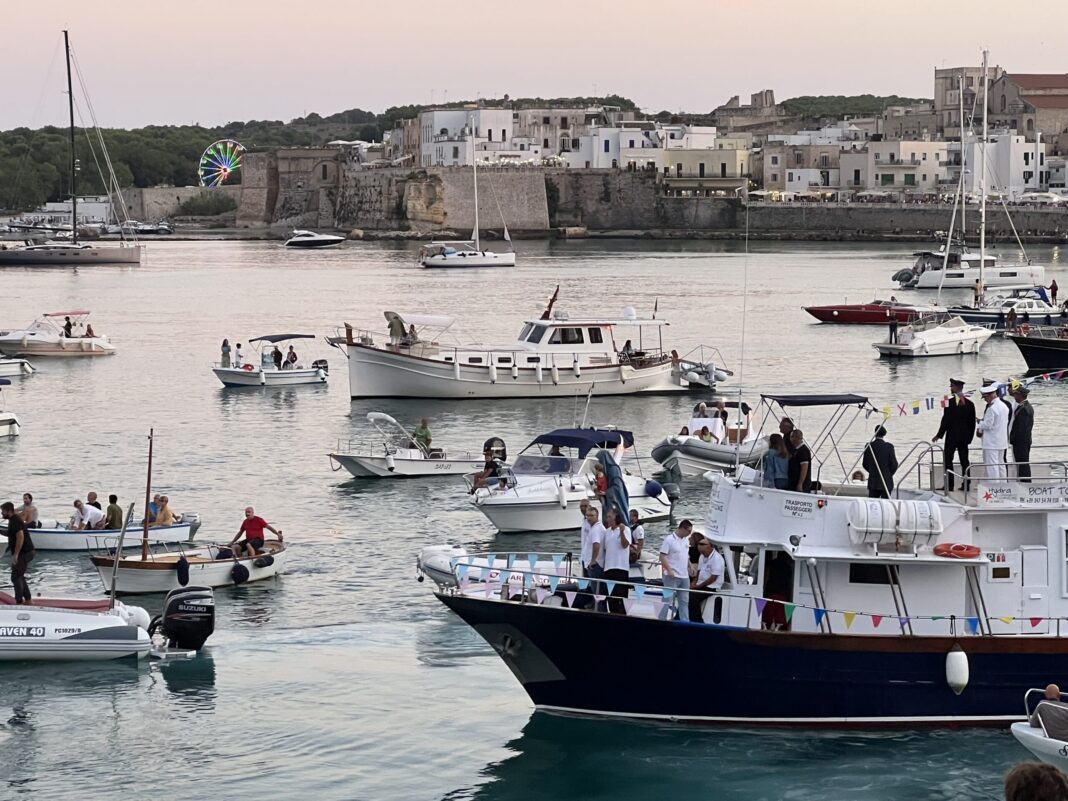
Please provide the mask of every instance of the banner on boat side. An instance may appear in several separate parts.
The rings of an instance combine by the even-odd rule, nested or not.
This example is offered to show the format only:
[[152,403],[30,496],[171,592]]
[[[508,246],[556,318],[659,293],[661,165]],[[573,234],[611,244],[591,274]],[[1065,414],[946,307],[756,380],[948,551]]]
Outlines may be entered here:
[[1061,507],[1068,506],[1068,485],[1047,485],[1010,481],[1008,482],[979,482],[977,486],[977,500],[979,508]]
[[817,503],[816,497],[800,495],[800,497],[792,497],[788,496],[783,498],[782,515],[786,517],[795,518],[809,519],[814,517]]

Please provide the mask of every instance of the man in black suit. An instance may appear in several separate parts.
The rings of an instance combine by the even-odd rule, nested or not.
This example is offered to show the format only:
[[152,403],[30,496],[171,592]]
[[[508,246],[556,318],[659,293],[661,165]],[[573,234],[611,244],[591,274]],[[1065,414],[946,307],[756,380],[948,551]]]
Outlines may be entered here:
[[969,466],[968,447],[974,436],[976,428],[976,413],[974,404],[963,395],[964,381],[957,379],[950,379],[951,396],[944,410],[942,420],[937,433],[931,440],[935,442],[945,437],[944,452],[944,462],[946,473],[946,489],[950,491],[954,489],[954,476],[953,472],[954,454],[958,457],[965,493],[969,488],[968,470]]
[[1031,483],[1031,467],[1029,463],[1034,417],[1034,410],[1028,399],[1029,389],[1021,384],[1017,384],[1012,391],[1017,403],[1011,415],[1009,442],[1013,452],[1013,459],[1017,466],[1017,476],[1021,482]]
[[889,498],[894,488],[894,481],[893,477],[898,467],[898,463],[893,445],[885,440],[886,430],[882,425],[876,426],[874,439],[865,446],[863,458],[863,468],[868,471],[867,485],[869,498]]

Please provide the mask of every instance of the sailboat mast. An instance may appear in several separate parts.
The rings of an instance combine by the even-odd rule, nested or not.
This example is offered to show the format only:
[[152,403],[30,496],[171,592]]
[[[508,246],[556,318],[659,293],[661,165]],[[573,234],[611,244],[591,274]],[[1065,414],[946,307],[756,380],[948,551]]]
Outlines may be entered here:
[[69,112],[70,169],[70,184],[72,203],[72,243],[77,245],[77,197],[76,174],[75,139],[74,112],[69,35],[68,30],[63,30],[65,50],[68,92]]
[[473,195],[474,201],[474,229],[473,236],[476,251],[480,251],[478,194],[477,177],[477,137],[475,137],[474,119],[473,116],[469,119],[469,130],[472,137],[472,159],[474,191]]
[[[967,245],[967,233],[965,208],[967,204],[963,195],[965,186],[964,177],[967,162],[964,130],[964,100],[963,96],[964,82],[963,69],[959,77],[959,108],[960,112],[959,123],[961,155],[961,179],[959,189],[959,198],[961,202],[961,223],[960,228],[962,257]],[[947,251],[951,246],[951,237],[947,242]]]
[[986,148],[988,129],[988,51],[983,50],[982,70],[983,92],[983,116],[982,137],[979,149],[979,157],[981,162],[980,175],[980,190],[981,194],[980,211],[980,266],[979,281],[980,301],[984,288],[983,283],[986,254],[986,231],[985,227],[986,213],[986,181],[987,175]]

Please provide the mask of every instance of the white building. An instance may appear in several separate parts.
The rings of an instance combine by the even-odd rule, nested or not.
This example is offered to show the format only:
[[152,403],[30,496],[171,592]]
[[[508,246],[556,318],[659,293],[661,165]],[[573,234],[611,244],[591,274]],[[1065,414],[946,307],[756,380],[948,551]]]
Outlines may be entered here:
[[599,169],[626,167],[637,169],[658,169],[660,161],[660,138],[654,123],[632,122],[621,127],[609,126],[597,126],[590,129],[590,133],[579,137],[579,148],[560,154],[569,167]]
[[839,159],[842,190],[865,191],[876,190],[891,193],[933,193],[942,191],[948,168],[947,143],[943,141],[867,141],[865,148],[842,152]]
[[476,158],[480,161],[520,161],[531,158],[526,142],[513,143],[513,112],[509,109],[475,108],[437,109],[425,111],[420,114],[421,165],[425,167],[436,166],[466,166],[472,164]]
[[717,145],[717,128],[713,126],[693,126],[682,124],[670,124],[657,127],[662,148],[667,149],[677,148],[686,149],[714,149]]
[[[117,221],[113,212],[113,205],[108,195],[102,196],[79,196],[77,204],[78,219],[80,224],[93,223],[101,223],[110,224]],[[48,224],[71,224],[72,204],[70,200],[46,203],[26,217],[35,221]]]
[[[988,194],[1003,195],[1011,199],[1026,192],[1044,191],[1050,186],[1051,176],[1046,164],[1045,142],[1027,142],[1024,137],[1013,131],[990,135],[986,148],[987,177],[986,182]],[[966,160],[965,191],[976,195],[980,192],[981,174],[979,158],[980,148],[978,137],[968,135],[965,140]]]

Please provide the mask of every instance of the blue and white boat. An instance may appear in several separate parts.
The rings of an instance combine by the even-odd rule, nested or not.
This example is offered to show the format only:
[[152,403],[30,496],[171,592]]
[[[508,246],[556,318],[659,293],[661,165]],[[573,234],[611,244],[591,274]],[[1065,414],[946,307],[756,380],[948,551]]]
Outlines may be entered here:
[[[437,598],[485,638],[518,679],[538,709],[561,713],[727,725],[869,726],[974,725],[1020,720],[1021,687],[1042,686],[1062,675],[1068,660],[1068,483],[1063,460],[1032,462],[1033,480],[972,478],[969,492],[947,491],[940,444],[920,443],[901,458],[900,482],[887,499],[868,498],[866,482],[856,477],[861,449],[850,452],[827,430],[810,443],[816,492],[800,493],[760,486],[752,470],[735,477],[714,475],[704,532],[725,558],[725,585],[702,599],[696,622],[679,622],[672,612],[682,599],[648,572],[642,582],[585,584],[566,555],[519,554],[503,560],[511,575],[507,583],[482,580],[480,556],[451,558],[456,586],[438,584]],[[764,400],[800,419],[829,406],[835,425],[882,419],[864,396],[767,396]],[[585,592],[609,592],[627,585],[626,614],[605,614],[576,601]],[[687,680],[660,683],[655,691],[633,693],[633,676],[663,675],[665,663],[677,677],[701,676],[701,692]],[[842,468],[843,479],[831,481],[832,465]]]

